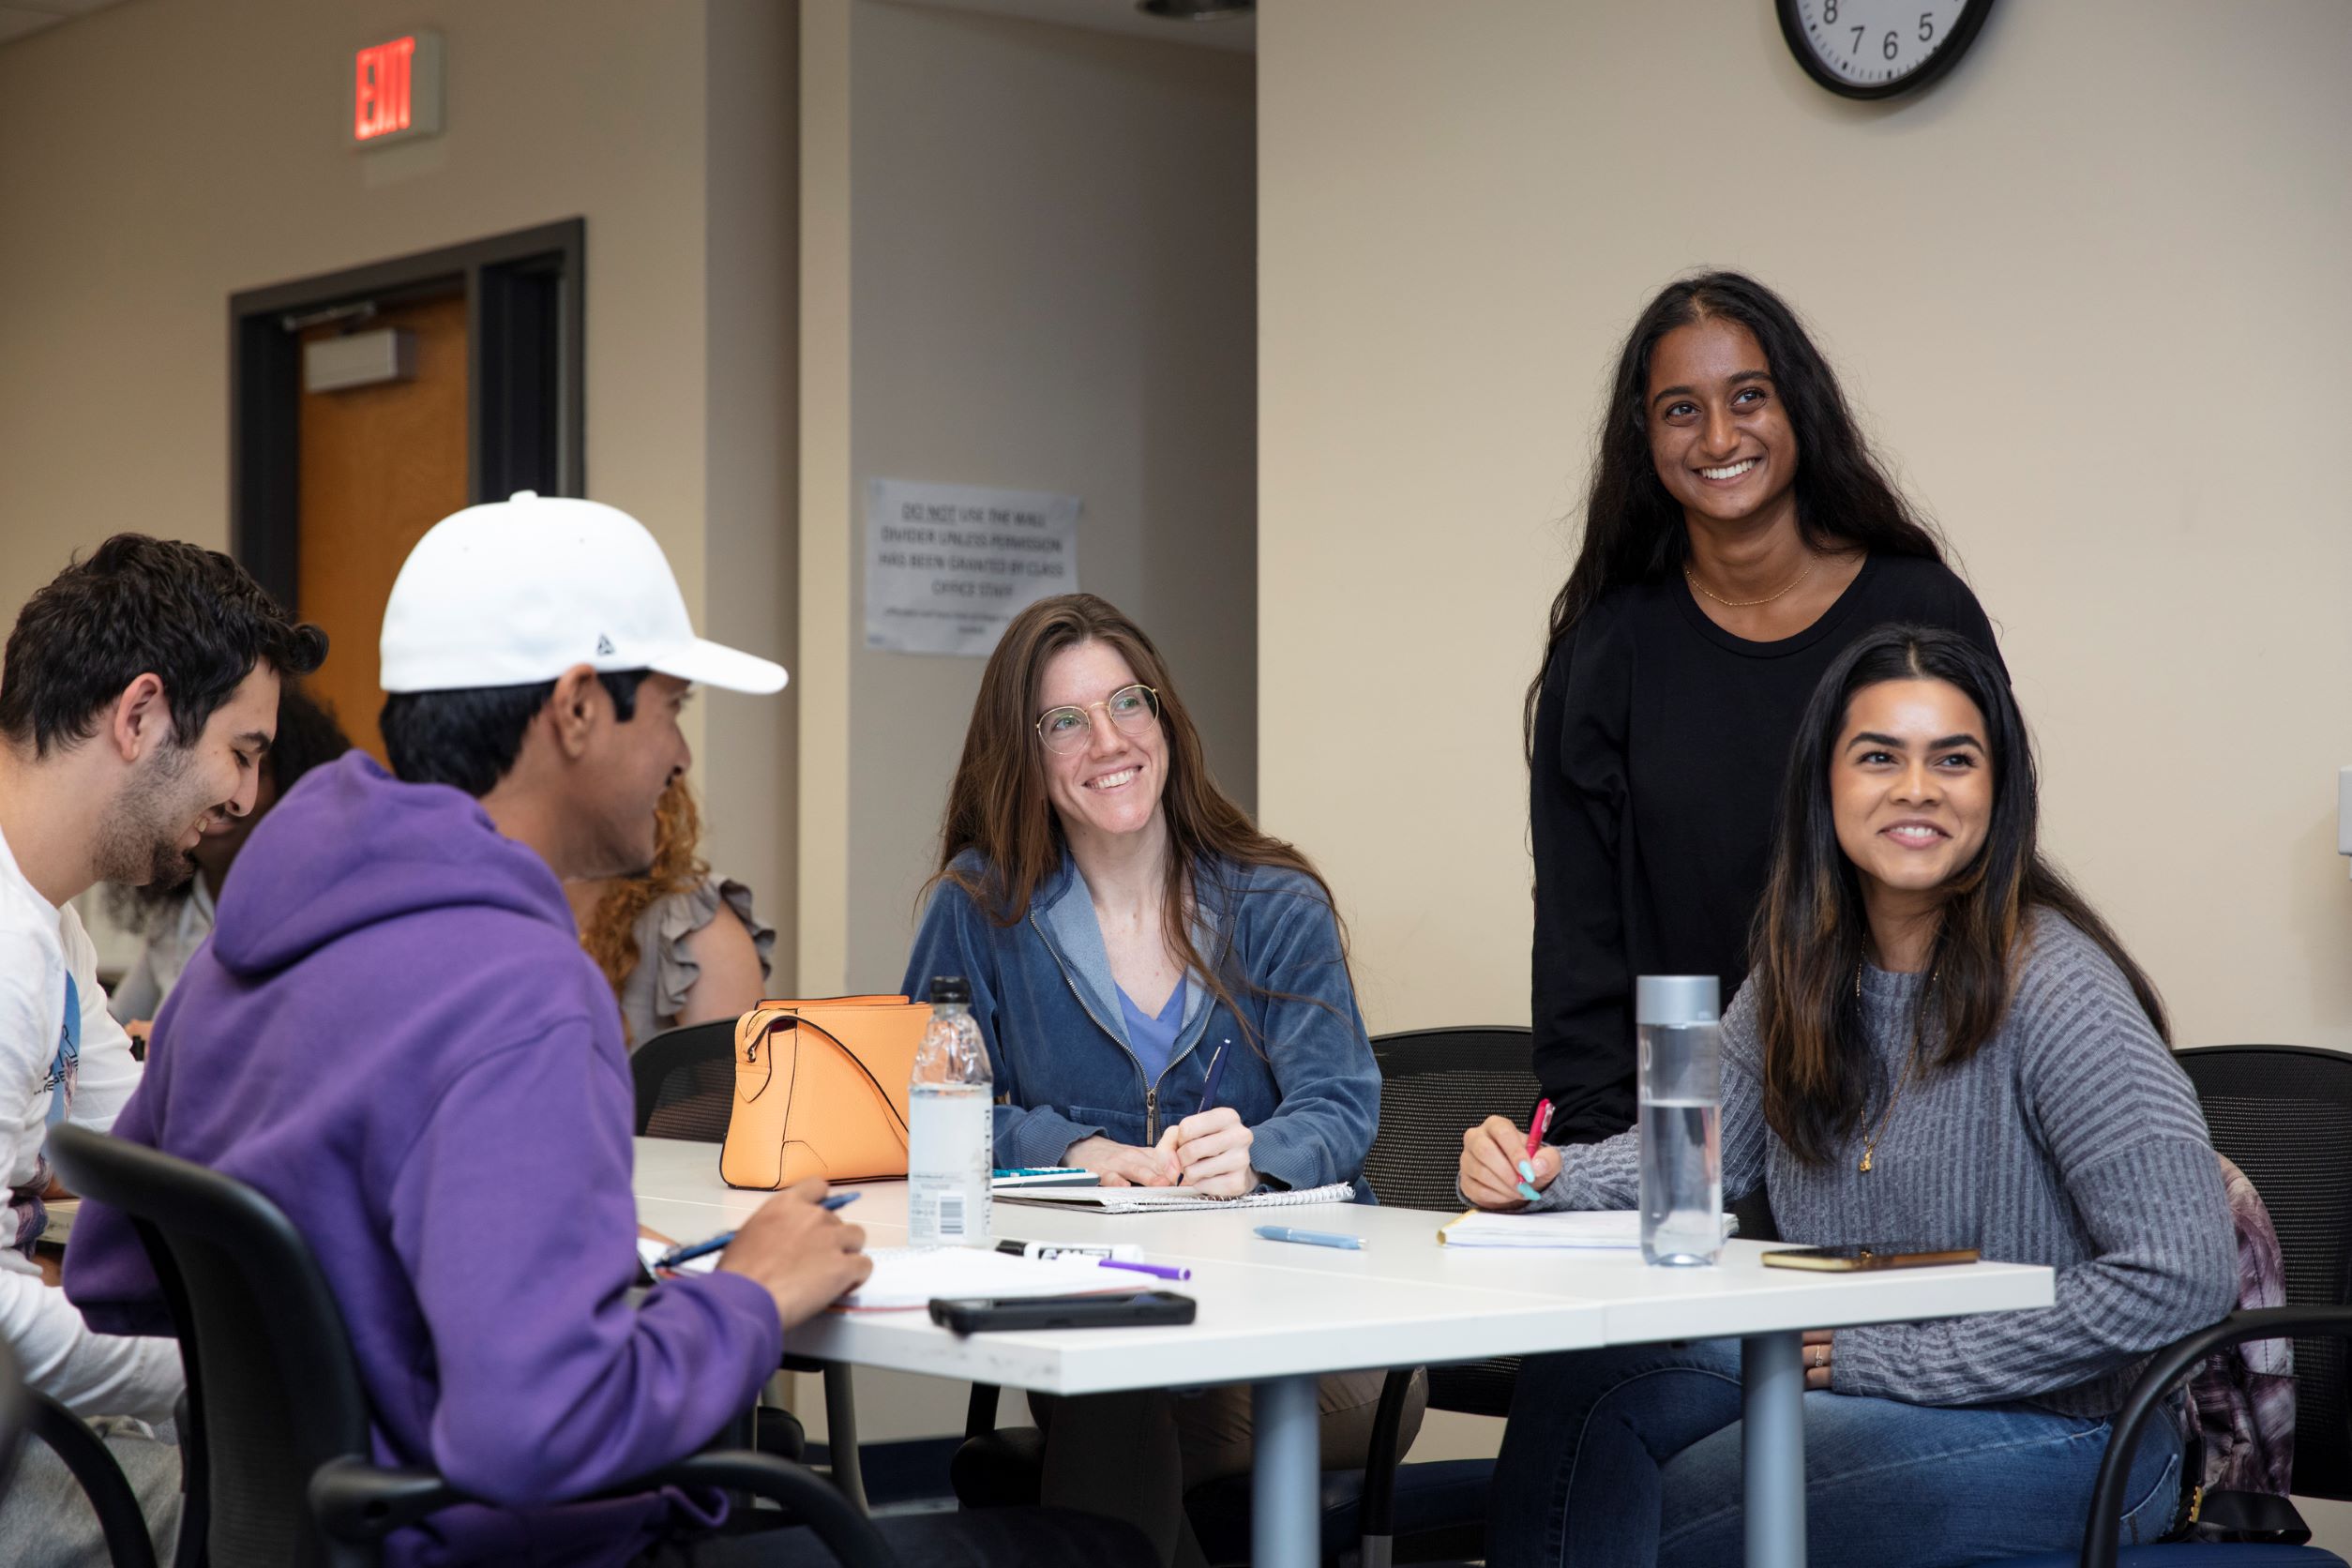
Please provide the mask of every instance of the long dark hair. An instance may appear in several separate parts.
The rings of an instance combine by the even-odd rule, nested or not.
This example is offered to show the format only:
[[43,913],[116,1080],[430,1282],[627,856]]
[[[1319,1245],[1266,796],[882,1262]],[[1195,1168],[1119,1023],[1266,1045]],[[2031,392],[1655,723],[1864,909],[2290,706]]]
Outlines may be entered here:
[[1940,1038],[1940,1047],[1921,1064],[1927,1069],[1964,1063],[1996,1033],[2011,999],[2015,966],[2031,937],[2028,917],[2037,910],[2061,916],[2104,951],[2121,972],[2159,1036],[2169,1036],[2165,1012],[2155,988],[2105,923],[2039,851],[2037,770],[2026,724],[1999,665],[1975,643],[1951,630],[1900,625],[1880,626],[1854,641],[1825,672],[1797,727],[1776,825],[1772,872],[1757,917],[1749,983],[1757,989],[1766,1120],[1784,1143],[1807,1164],[1826,1163],[1860,1121],[1875,1075],[1854,988],[1868,929],[1859,878],[1837,839],[1830,784],[1831,767],[1854,694],[1881,682],[1919,679],[1945,682],[1968,697],[1985,719],[1994,799],[1986,837],[1976,856],[1947,883],[1929,960],[1934,982],[1923,988],[1912,1024],[1920,1049]]
[[1797,520],[1808,542],[1822,550],[1858,546],[1872,553],[1943,560],[1939,540],[1890,481],[1858,429],[1834,374],[1790,307],[1768,287],[1737,272],[1712,271],[1677,280],[1657,294],[1638,317],[1621,350],[1599,431],[1577,560],[1551,607],[1544,654],[1524,700],[1523,740],[1531,762],[1535,710],[1546,670],[1560,645],[1596,599],[1612,588],[1679,574],[1689,550],[1682,510],[1657,476],[1651,447],[1647,406],[1651,360],[1658,342],[1671,330],[1714,318],[1741,324],[1756,339],[1790,424],[1798,453],[1794,488]]
[[[1263,832],[1210,777],[1199,735],[1163,657],[1141,628],[1106,599],[1083,592],[1040,599],[1018,613],[1007,626],[985,669],[945,811],[939,869],[924,892],[943,880],[960,888],[999,926],[1012,926],[1024,919],[1036,892],[1063,865],[1065,840],[1060,819],[1048,797],[1040,744],[1033,727],[1046,665],[1057,653],[1095,641],[1118,651],[1139,682],[1155,689],[1168,758],[1161,805],[1168,827],[1168,861],[1162,908],[1162,929],[1172,954],[1250,1031],[1234,991],[1274,996],[1200,954],[1192,939],[1192,904],[1198,879],[1209,862],[1289,868],[1311,880],[1339,923],[1328,885],[1298,849]],[[976,875],[954,864],[965,850],[976,851],[985,865]]]

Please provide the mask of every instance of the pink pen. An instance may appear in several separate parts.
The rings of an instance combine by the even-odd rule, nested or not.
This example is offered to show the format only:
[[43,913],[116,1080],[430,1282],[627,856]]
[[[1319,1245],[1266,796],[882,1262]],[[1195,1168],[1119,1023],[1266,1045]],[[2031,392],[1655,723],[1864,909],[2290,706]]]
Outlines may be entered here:
[[1553,1111],[1552,1104],[1547,1097],[1540,1101],[1531,1126],[1524,1156],[1530,1161],[1542,1146]]

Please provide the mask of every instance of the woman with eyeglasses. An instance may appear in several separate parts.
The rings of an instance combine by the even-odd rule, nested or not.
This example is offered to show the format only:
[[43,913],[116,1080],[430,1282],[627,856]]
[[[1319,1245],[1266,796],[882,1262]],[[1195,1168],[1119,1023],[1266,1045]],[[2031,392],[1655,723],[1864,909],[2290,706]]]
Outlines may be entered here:
[[[1298,850],[1260,832],[1211,778],[1199,738],[1157,650],[1135,624],[1101,597],[1081,594],[1045,598],[1015,617],[988,663],[945,811],[941,863],[907,969],[906,993],[923,996],[934,975],[965,976],[995,1074],[995,1163],[1003,1167],[1083,1166],[1110,1185],[1186,1185],[1225,1196],[1355,1182],[1378,1122],[1380,1078],[1352,992],[1343,931],[1328,886]],[[1043,1498],[1140,1524],[1171,1563],[1200,1560],[1180,1508],[1184,1490],[1249,1464],[1247,1391],[1232,1388],[1180,1400],[1161,1392],[1052,1401],[1039,1414],[1048,1433]],[[1327,1464],[1361,1464],[1382,1379],[1364,1373],[1323,1380]]]

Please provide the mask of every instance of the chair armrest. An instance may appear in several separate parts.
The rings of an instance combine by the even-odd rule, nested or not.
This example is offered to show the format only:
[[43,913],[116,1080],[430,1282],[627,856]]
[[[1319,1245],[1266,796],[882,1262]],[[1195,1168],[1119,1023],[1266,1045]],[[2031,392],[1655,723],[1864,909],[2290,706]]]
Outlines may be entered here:
[[374,1466],[354,1455],[328,1460],[314,1471],[307,1490],[312,1517],[329,1537],[344,1543],[372,1543],[455,1504],[483,1500],[459,1490],[436,1471],[420,1467],[392,1469]]
[[2120,1524],[2131,1467],[2142,1432],[2174,1385],[2215,1351],[2247,1341],[2308,1336],[2352,1338],[2352,1307],[2286,1307],[2238,1311],[2155,1353],[2112,1423],[2108,1444],[2095,1485],[2080,1558],[2081,1568],[2116,1568]]
[[662,1486],[702,1487],[746,1492],[777,1503],[806,1522],[846,1568],[897,1568],[897,1559],[874,1525],[835,1485],[806,1467],[767,1455],[745,1451],[712,1451],[694,1455],[615,1488],[609,1495],[625,1495]]
[[[808,1525],[846,1568],[897,1568],[897,1560],[880,1533],[834,1486],[802,1466],[770,1455],[740,1449],[700,1453],[572,1501],[583,1501],[639,1495],[671,1485],[745,1492],[775,1501]],[[313,1517],[332,1538],[354,1543],[376,1541],[458,1503],[486,1501],[459,1489],[435,1471],[420,1468],[383,1469],[347,1456],[325,1463],[314,1473],[309,1489]]]

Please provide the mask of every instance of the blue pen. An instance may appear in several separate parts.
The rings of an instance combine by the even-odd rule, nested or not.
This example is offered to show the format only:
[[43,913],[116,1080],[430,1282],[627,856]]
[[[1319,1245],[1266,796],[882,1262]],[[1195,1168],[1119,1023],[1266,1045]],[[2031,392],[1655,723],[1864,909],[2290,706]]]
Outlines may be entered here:
[[1257,1227],[1254,1232],[1259,1237],[1272,1241],[1321,1246],[1350,1250],[1363,1250],[1367,1244],[1362,1237],[1296,1229],[1289,1227],[1268,1225]]
[[1230,1045],[1229,1039],[1221,1043],[1213,1054],[1206,1075],[1198,1114],[1206,1112],[1214,1103],[1220,1081],[1227,1050]]
[[[655,1261],[655,1269],[672,1270],[685,1263],[722,1250],[731,1243],[738,1232],[731,1230],[702,1242],[672,1249]],[[830,1194],[820,1201],[820,1207],[828,1211],[836,1211],[856,1200],[862,1194],[857,1191]]]

